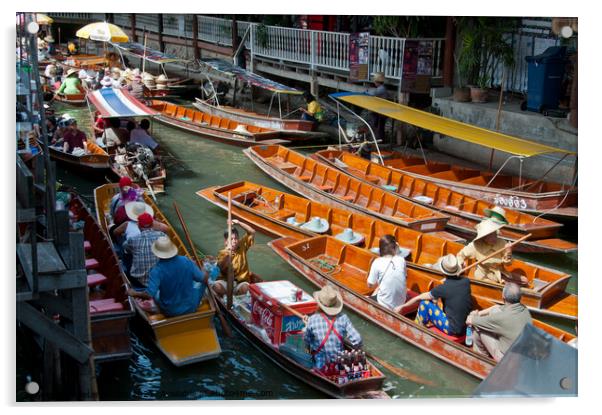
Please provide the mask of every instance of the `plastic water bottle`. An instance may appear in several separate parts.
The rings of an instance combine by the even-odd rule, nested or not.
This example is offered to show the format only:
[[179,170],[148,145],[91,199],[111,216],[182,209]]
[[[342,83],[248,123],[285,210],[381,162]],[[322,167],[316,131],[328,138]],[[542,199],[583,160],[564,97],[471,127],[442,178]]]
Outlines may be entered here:
[[466,329],[466,333],[465,342],[466,346],[471,347],[473,343],[472,334],[472,328],[469,324]]
[[209,275],[209,279],[211,282],[215,281],[220,274],[220,269],[218,266],[216,261],[205,261],[203,265],[205,272]]

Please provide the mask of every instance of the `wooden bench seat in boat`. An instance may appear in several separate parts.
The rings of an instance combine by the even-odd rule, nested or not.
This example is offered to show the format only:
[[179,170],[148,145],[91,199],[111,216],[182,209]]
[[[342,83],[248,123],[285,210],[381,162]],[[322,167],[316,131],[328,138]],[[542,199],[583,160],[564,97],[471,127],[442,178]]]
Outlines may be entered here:
[[124,310],[124,306],[122,303],[118,303],[113,297],[108,299],[96,300],[90,301],[89,306],[90,314],[102,313],[107,312]]
[[[182,316],[169,317],[167,317],[160,312],[156,312],[158,313],[153,313],[148,315],[149,319],[152,321],[160,321],[165,320],[169,318],[177,318]],[[204,298],[197,309],[196,312],[202,312],[209,311],[210,307],[208,302],[206,298]],[[183,316],[188,316],[186,315],[188,314],[184,315]]]
[[94,258],[89,258],[85,260],[85,269],[87,270],[96,269],[98,268],[100,264],[99,261]]
[[104,283],[108,280],[107,277],[100,273],[93,273],[95,274],[91,274],[87,275],[87,283],[88,287],[94,287]]
[[289,218],[295,216],[296,216],[296,212],[286,209],[280,209],[279,211],[271,215],[273,218],[278,220],[285,221]]
[[84,248],[85,252],[87,252],[91,250],[92,246],[90,242],[90,241],[85,240],[84,243]]

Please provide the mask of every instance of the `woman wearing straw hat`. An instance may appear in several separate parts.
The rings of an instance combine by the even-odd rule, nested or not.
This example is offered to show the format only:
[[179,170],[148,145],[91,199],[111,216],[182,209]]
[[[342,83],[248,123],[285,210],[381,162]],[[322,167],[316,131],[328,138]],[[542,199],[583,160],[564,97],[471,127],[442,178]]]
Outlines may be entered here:
[[81,81],[77,76],[79,71],[74,68],[70,68],[67,72],[66,77],[57,92],[57,94],[71,95],[82,94],[86,92],[81,83]]
[[207,287],[206,276],[201,269],[188,258],[178,254],[178,250],[174,243],[166,236],[158,238],[151,247],[152,253],[158,258],[158,262],[149,270],[148,284],[144,291],[128,290],[128,295],[145,299],[154,299],[160,310],[165,316],[170,317],[191,313],[196,311]]
[[[466,328],[465,321],[472,308],[471,292],[469,279],[459,276],[460,267],[454,255],[448,254],[439,261],[439,267],[446,276],[444,283],[427,292],[421,294],[413,298],[394,310],[399,312],[420,301],[415,319],[417,323],[427,326],[433,325],[442,332],[450,335],[463,336]],[[439,298],[443,301],[443,309],[436,303]]]
[[[485,213],[491,217],[482,221],[476,226],[477,234],[476,238],[469,244],[462,249],[457,255],[458,261],[462,266],[467,259],[480,260],[508,245],[508,243],[498,237],[498,231],[507,223],[505,219],[503,209],[497,207]],[[511,263],[512,259],[511,252],[509,248],[501,253],[477,265],[475,270],[474,277],[480,279],[487,279],[499,283],[503,282],[501,272],[504,266]]]
[[361,335],[354,327],[346,314],[341,314],[343,303],[341,295],[332,285],[327,285],[312,294],[317,303],[321,311],[305,318],[304,339],[310,350],[314,361],[314,367],[318,369],[322,368],[326,363],[333,360],[339,352],[344,350],[344,345],[345,341],[355,348],[361,347],[362,341]]
[[383,235],[379,241],[379,249],[380,257],[373,261],[370,270],[367,282],[370,288],[375,288],[372,297],[380,304],[390,309],[392,309],[405,303],[407,291],[406,286],[406,264],[404,259],[399,253],[398,245],[393,235]]

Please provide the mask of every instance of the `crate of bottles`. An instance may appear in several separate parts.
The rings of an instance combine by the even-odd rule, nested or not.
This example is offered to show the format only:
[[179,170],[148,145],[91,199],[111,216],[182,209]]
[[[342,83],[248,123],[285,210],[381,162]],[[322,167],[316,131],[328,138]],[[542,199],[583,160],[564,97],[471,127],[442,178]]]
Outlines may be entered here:
[[361,350],[346,350],[340,352],[323,366],[319,371],[322,375],[338,385],[340,385],[362,379],[370,378],[372,374],[365,352]]

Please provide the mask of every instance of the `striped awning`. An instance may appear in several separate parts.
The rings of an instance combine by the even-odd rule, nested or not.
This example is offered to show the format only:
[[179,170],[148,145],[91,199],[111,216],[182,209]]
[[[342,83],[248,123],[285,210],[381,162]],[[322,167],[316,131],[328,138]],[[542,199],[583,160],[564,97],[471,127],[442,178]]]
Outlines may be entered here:
[[136,117],[153,116],[159,113],[148,107],[130,95],[126,90],[109,88],[102,88],[102,89],[90,92],[86,95],[89,101],[99,112],[102,118],[119,117]]

